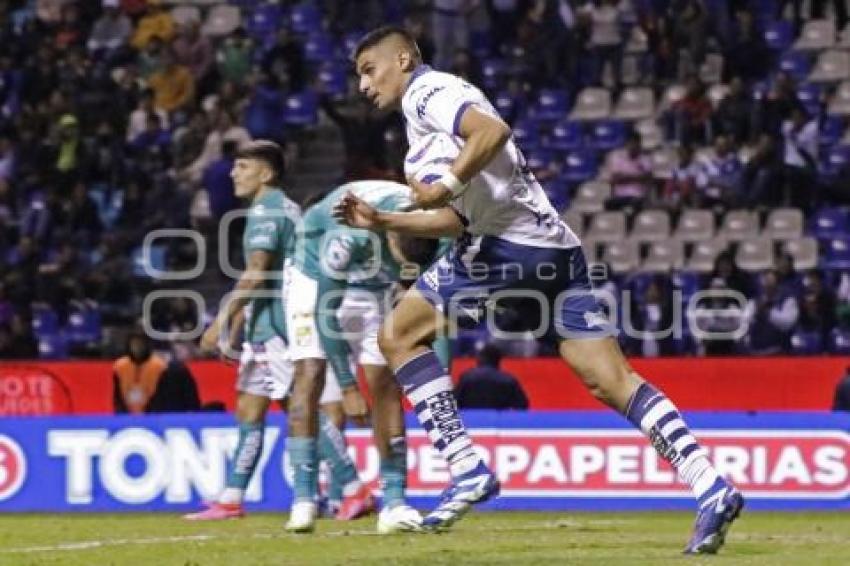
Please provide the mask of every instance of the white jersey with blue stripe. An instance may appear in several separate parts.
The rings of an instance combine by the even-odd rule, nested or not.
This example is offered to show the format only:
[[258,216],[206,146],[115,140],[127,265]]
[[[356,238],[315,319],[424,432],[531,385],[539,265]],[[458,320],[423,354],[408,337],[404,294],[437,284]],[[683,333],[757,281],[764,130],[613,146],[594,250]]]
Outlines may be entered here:
[[[551,204],[542,188],[526,165],[524,156],[511,138],[488,165],[472,179],[469,187],[461,196],[452,201],[451,205],[467,222],[467,231],[472,235],[493,236],[521,245],[552,248],[569,248],[579,246],[580,242]],[[434,70],[424,65],[417,68],[410,80],[402,99],[402,110],[406,123],[408,141],[412,145],[421,137],[436,132],[450,133],[461,147],[464,142],[459,136],[460,121],[464,111],[471,106],[486,114],[498,116],[497,111],[479,89],[456,76]]]

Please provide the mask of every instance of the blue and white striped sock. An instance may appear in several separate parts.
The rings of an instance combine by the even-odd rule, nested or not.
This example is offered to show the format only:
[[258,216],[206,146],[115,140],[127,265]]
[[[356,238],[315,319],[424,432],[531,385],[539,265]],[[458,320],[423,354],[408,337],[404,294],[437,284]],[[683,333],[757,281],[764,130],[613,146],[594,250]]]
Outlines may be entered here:
[[403,391],[413,406],[419,421],[428,434],[433,445],[447,461],[452,476],[456,477],[472,470],[479,464],[480,458],[476,452],[461,420],[453,392],[453,384],[433,350],[428,350],[408,361],[395,371],[396,377]]
[[667,397],[648,383],[642,383],[630,401],[626,411],[626,418],[646,434],[659,454],[675,468],[680,478],[690,486],[700,505],[727,484],[719,475],[707,457],[705,451],[690,432],[679,411]]

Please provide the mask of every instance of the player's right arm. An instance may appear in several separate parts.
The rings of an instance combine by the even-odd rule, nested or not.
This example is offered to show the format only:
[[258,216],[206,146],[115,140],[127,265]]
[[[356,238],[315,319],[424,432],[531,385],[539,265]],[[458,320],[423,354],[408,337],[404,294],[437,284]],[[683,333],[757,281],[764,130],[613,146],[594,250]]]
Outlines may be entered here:
[[420,237],[428,237],[437,238],[446,236],[456,238],[464,233],[464,225],[457,213],[452,209],[448,207],[425,211],[399,212],[380,211],[350,192],[343,196],[333,209],[333,215],[340,222],[348,226],[366,229],[377,232],[388,231],[394,231]]

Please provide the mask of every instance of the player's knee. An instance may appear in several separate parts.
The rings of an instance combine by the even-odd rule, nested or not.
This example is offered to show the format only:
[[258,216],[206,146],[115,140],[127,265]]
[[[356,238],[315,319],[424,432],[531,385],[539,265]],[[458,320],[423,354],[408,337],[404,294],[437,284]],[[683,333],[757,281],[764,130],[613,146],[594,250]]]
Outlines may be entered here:
[[236,418],[239,423],[248,424],[259,424],[264,421],[267,408],[268,402],[252,396],[243,395],[237,400],[236,413]]

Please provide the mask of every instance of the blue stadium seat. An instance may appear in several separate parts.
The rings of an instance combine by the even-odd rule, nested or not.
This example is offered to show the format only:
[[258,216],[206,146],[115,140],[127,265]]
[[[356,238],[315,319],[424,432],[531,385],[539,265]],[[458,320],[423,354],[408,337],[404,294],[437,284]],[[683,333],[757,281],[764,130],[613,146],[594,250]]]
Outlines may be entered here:
[[811,59],[807,54],[796,51],[791,51],[782,56],[779,63],[779,70],[786,72],[797,81],[802,81],[807,78],[811,70],[812,64]]
[[516,115],[519,109],[519,102],[516,98],[506,91],[501,91],[494,96],[493,103],[500,116],[504,119],[508,119],[512,116]]
[[835,177],[839,175],[841,171],[850,165],[850,146],[844,145],[839,145],[831,148],[821,163],[821,174],[826,177]]
[[346,67],[338,64],[328,62],[323,65],[317,75],[318,80],[323,86],[325,93],[333,97],[344,97],[348,92],[348,73]]
[[829,269],[850,269],[850,237],[833,238],[826,241],[825,252],[823,259],[823,266]]
[[244,26],[248,34],[257,39],[262,40],[274,36],[279,28],[284,25],[285,13],[282,7],[276,4],[262,4],[250,12],[250,16],[244,21]]
[[569,207],[570,203],[569,186],[565,179],[558,177],[554,177],[542,181],[541,184],[545,192],[551,203],[559,213],[564,211]]
[[469,35],[468,48],[472,55],[479,59],[489,56],[493,50],[492,39],[492,35],[489,29],[480,30],[472,29]]
[[673,288],[681,290],[683,303],[687,303],[690,299],[699,289],[699,277],[696,273],[688,271],[677,271],[670,274]]
[[321,16],[318,8],[314,3],[302,2],[292,7],[290,17],[292,32],[303,35],[307,35],[321,31]]
[[487,89],[496,89],[501,88],[505,72],[505,65],[504,60],[491,58],[483,60],[481,64],[482,85]]
[[513,127],[513,135],[515,141],[523,151],[532,151],[540,146],[540,138],[539,129],[537,123],[527,119],[525,119],[516,123]]
[[548,169],[554,164],[554,156],[552,152],[548,150],[539,148],[534,150],[533,150],[526,153],[526,162],[529,168],[533,171]]
[[794,38],[794,32],[792,23],[785,20],[778,20],[768,24],[764,30],[763,35],[765,42],[769,48],[775,51],[784,52],[793,44]]
[[566,180],[572,183],[580,183],[595,178],[598,171],[598,161],[595,153],[588,150],[575,150],[568,153],[565,159],[565,165],[561,176]]
[[335,51],[335,45],[331,37],[323,33],[313,33],[307,37],[303,44],[304,54],[305,59],[309,62],[316,63],[322,63],[330,60],[334,57]]
[[813,236],[820,240],[824,240],[832,238],[842,238],[850,235],[850,215],[846,209],[836,208],[822,208],[817,210],[811,222],[810,231]]
[[38,346],[40,359],[57,360],[68,359],[68,343],[65,337],[59,333],[53,333],[39,338]]
[[798,330],[791,335],[791,352],[796,355],[810,355],[819,354],[824,351],[822,337],[819,331],[808,331]]
[[146,267],[144,262],[144,258],[142,246],[135,248],[131,255],[133,267],[133,275],[137,277],[151,277],[150,268],[161,271],[166,271],[166,249],[164,245],[158,244],[151,244],[149,252],[149,256],[150,266]]
[[566,120],[562,120],[553,126],[550,136],[548,136],[544,145],[549,148],[564,151],[569,151],[578,149],[584,147],[584,132],[583,125],[578,122]]
[[593,148],[598,150],[607,151],[621,147],[625,143],[626,135],[626,127],[623,122],[615,120],[604,120],[595,123],[591,129],[588,145]]
[[819,142],[822,147],[826,148],[830,148],[839,142],[842,138],[844,134],[845,126],[844,120],[837,116],[828,116],[821,122],[819,133]]
[[32,313],[32,327],[34,335],[39,338],[55,334],[59,331],[58,317],[55,311],[48,307],[34,307]]
[[813,116],[819,114],[820,110],[820,104],[821,88],[819,85],[812,83],[805,83],[798,86],[797,93],[798,98],[808,113]]
[[99,341],[101,337],[101,319],[99,310],[95,308],[84,308],[73,311],[69,314],[68,321],[65,330],[65,334],[71,344],[95,342]]
[[283,117],[285,124],[296,126],[306,126],[315,125],[318,121],[318,103],[315,93],[311,91],[305,91],[293,94],[287,97]]
[[341,60],[348,61],[351,56],[355,51],[357,45],[365,33],[360,30],[346,33],[343,37],[340,48],[343,52],[339,55]]
[[830,338],[829,349],[832,353],[845,355],[850,354],[850,329],[842,328],[836,328],[831,331]]
[[568,112],[568,97],[566,92],[562,90],[550,89],[541,89],[538,95],[534,108],[534,114],[536,118],[543,120],[559,120],[565,118]]

